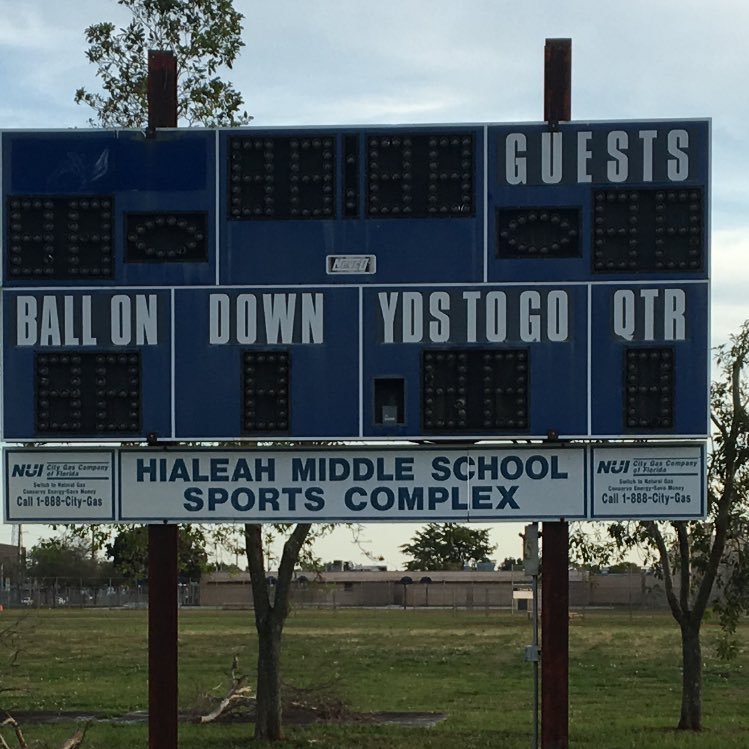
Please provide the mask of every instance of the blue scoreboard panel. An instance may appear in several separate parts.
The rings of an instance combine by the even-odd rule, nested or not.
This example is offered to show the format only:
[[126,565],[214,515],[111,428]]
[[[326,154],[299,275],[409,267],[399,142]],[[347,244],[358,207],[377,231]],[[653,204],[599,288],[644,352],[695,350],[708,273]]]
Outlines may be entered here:
[[180,440],[388,439],[403,438],[434,440],[547,437],[622,438],[705,437],[708,431],[709,179],[709,120],[547,124],[159,131],[152,139],[137,131],[6,131],[2,133],[2,428],[7,441],[144,440],[147,435]]

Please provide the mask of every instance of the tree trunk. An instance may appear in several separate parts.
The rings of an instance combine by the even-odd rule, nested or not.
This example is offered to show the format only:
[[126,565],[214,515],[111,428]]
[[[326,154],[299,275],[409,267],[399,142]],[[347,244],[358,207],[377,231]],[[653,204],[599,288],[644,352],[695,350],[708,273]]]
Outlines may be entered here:
[[686,730],[702,730],[702,663],[700,637],[700,620],[693,621],[686,616],[681,624],[682,652],[682,668],[683,672],[681,713],[678,728]]
[[255,739],[271,741],[283,739],[280,669],[281,640],[283,623],[276,621],[276,616],[270,614],[258,629],[258,643],[259,647],[256,702]]
[[289,601],[291,581],[300,550],[312,525],[300,523],[296,525],[285,543],[275,585],[275,592],[271,603],[269,580],[265,572],[261,526],[257,524],[245,524],[245,544],[251,579],[255,623],[258,634],[258,654],[255,738],[259,740],[274,741],[283,739],[280,672],[281,639],[284,624],[289,612]]

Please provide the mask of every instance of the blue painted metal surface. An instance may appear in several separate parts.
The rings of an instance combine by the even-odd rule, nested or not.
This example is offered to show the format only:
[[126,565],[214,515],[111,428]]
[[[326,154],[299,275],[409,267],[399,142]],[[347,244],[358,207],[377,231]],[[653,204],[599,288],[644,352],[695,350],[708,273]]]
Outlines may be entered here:
[[[552,133],[546,124],[160,131],[148,140],[140,131],[3,131],[3,430],[6,441],[144,439],[149,432],[167,439],[544,438],[551,431],[563,437],[703,437],[708,432],[709,121],[563,123]],[[92,359],[90,377],[110,378],[96,408],[69,404],[78,402],[61,364],[47,355],[139,353],[138,398],[112,388],[110,374]],[[137,429],[108,420],[112,403],[138,411]]]

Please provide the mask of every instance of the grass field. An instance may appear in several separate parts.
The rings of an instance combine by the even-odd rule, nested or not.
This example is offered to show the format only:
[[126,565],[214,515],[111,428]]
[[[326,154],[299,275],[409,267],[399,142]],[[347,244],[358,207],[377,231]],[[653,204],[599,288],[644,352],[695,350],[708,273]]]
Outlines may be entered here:
[[[444,748],[529,749],[532,735],[532,666],[523,660],[523,647],[531,641],[531,624],[523,614],[421,610],[294,610],[288,622],[284,642],[283,681],[313,701],[342,700],[351,712],[414,711],[445,713],[446,718],[433,727],[410,727],[357,720],[288,727],[285,746],[345,749]],[[705,731],[693,736],[672,730],[678,718],[680,677],[678,630],[668,614],[588,612],[570,622],[570,746],[597,749],[643,748],[746,749],[749,745],[749,624],[739,630],[740,656],[728,666],[715,657],[718,625],[708,621],[703,630]],[[22,617],[19,664],[0,679],[18,690],[0,694],[0,708],[9,712],[48,711],[88,711],[113,716],[147,708],[147,614],[142,611],[75,610],[4,611],[1,622]],[[206,694],[223,695],[234,654],[252,682],[257,646],[251,612],[186,610],[180,612],[180,707],[186,711],[208,705]],[[180,725],[180,747],[187,749],[228,749],[250,745],[251,724]],[[116,725],[92,723],[84,746],[93,749],[129,749],[147,746],[146,724]],[[28,717],[24,724],[30,747],[57,747],[75,729],[75,722],[35,726]],[[4,736],[12,747],[14,739],[5,728]]]

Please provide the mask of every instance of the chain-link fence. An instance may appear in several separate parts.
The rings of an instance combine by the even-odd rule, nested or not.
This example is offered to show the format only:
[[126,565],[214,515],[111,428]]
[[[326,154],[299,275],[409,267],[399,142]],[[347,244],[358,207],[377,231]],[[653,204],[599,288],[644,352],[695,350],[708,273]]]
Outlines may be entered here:
[[[521,591],[530,590],[530,579],[521,573],[504,576],[491,572],[471,579],[439,580],[418,573],[412,578],[409,573],[383,573],[383,579],[354,573],[324,573],[320,576],[310,573],[297,576],[292,585],[291,599],[293,606],[317,608],[358,607],[441,608],[476,610],[502,609],[525,611],[528,603]],[[147,607],[148,599],[147,580],[132,584],[102,583],[98,580],[27,580],[20,584],[11,584],[7,579],[0,584],[0,607],[69,608],[94,607],[127,608]],[[570,605],[575,608],[608,607],[639,609],[667,608],[663,581],[644,572],[605,575],[585,574],[571,578],[569,583]],[[215,573],[204,575],[201,580],[180,580],[177,599],[181,606],[207,606],[225,608],[247,608],[253,605],[248,573]]]
[[[528,608],[527,596],[517,593],[531,590],[531,578],[521,573],[502,573],[468,574],[461,580],[459,574],[450,579],[439,579],[440,573],[431,573],[433,577],[420,573],[383,573],[380,580],[374,575],[352,572],[315,574],[296,576],[290,598],[294,606],[323,608],[360,607],[438,608],[476,610],[502,609],[524,611]],[[640,609],[667,608],[667,602],[662,581],[644,572],[604,575],[571,573],[569,584],[570,606],[574,608],[609,607]],[[201,582],[201,605],[231,608],[249,607],[253,604],[249,576],[245,573],[215,573],[204,576]]]
[[[81,579],[76,581],[66,580],[35,581],[31,580],[18,584],[12,584],[6,581],[0,587],[0,606],[7,608],[21,607],[28,608],[126,607],[131,608],[146,607],[148,599],[148,586],[145,581],[141,584],[117,584]],[[178,598],[180,605],[187,606],[200,605],[200,584],[198,580],[186,580],[180,582],[178,588]]]

